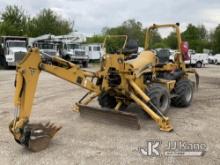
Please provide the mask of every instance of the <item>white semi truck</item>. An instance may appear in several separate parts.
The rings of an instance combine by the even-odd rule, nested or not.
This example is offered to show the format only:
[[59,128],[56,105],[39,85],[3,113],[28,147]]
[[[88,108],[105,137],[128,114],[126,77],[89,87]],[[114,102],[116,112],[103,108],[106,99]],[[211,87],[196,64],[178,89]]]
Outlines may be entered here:
[[11,66],[16,66],[16,62],[17,63],[22,60],[25,55],[27,51],[28,42],[28,38],[27,37],[13,36],[1,36],[0,39],[0,63],[1,67],[6,68],[10,67]]

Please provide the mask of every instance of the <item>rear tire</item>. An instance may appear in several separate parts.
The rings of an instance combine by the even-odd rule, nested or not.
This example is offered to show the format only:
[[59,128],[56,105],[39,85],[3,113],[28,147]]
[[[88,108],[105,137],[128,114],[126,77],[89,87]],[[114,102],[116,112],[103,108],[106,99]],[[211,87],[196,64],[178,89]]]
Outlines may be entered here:
[[[98,97],[98,102],[101,107],[108,108],[112,109],[116,107],[117,103],[116,98],[108,93],[109,92],[102,92]],[[124,110],[126,109],[128,105],[124,103],[122,103],[121,108],[120,106],[119,110]]]
[[171,104],[177,107],[186,107],[190,105],[192,101],[193,95],[193,85],[192,81],[191,81],[187,79],[181,79],[183,80],[179,80],[176,84],[175,88],[174,89],[174,94],[178,95],[177,96],[171,99]]
[[[151,100],[151,103],[155,105],[160,111],[163,115],[167,114],[167,113],[169,109],[170,103],[170,95],[168,91],[165,87],[160,84],[154,83],[155,84],[151,84],[147,91],[147,94]],[[154,108],[150,106],[152,109]],[[156,110],[155,112],[157,113]]]

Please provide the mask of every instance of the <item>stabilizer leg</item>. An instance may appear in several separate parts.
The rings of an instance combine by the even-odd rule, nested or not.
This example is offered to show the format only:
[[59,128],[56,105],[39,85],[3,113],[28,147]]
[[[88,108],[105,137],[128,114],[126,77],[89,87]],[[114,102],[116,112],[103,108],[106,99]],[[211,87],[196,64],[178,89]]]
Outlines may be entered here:
[[82,105],[87,105],[99,95],[97,93],[89,92],[87,93],[85,94],[87,95],[85,95],[80,99],[78,103],[77,102],[73,108],[73,111],[79,112],[79,104]]
[[[131,99],[135,101],[136,103],[142,107],[142,109],[150,115],[152,119],[154,119],[159,126],[161,131],[164,131],[169,132],[173,130],[173,127],[172,127],[170,122],[168,118],[168,117],[163,116],[162,113],[158,113],[162,115],[159,115],[152,110],[151,108],[146,105],[147,104],[145,103],[150,101],[150,98],[136,85],[134,81],[130,80],[129,83],[137,94],[144,100],[144,102],[132,92],[130,92],[130,95]],[[159,111],[158,108],[157,110]]]

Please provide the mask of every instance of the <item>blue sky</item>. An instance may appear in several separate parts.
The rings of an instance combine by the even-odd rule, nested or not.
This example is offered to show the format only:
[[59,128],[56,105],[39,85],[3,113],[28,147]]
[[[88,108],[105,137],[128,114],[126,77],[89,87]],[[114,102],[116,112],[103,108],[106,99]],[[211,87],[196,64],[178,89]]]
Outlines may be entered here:
[[120,24],[126,19],[133,18],[143,23],[143,26],[146,27],[154,23],[173,23],[180,22],[183,31],[188,23],[192,23],[196,25],[203,24],[210,30],[214,29],[220,22],[220,0],[107,0],[109,1],[101,0],[39,0],[35,1],[27,0],[0,0],[0,12],[2,12],[7,5],[12,5],[14,4],[22,7],[29,15],[33,16],[37,14],[41,10],[44,8],[49,8],[57,12],[58,14],[67,19],[75,22],[75,28],[79,31],[89,35],[96,33],[96,34],[101,32],[102,28],[106,26],[111,27],[116,26]]

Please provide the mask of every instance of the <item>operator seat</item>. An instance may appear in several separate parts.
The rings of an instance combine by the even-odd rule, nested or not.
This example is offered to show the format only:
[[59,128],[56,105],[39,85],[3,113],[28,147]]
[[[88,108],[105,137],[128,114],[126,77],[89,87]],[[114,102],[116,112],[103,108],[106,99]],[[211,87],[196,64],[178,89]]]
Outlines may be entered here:
[[136,40],[131,39],[130,41],[129,39],[125,47],[122,51],[123,54],[126,55],[137,54],[138,52],[138,44]]

